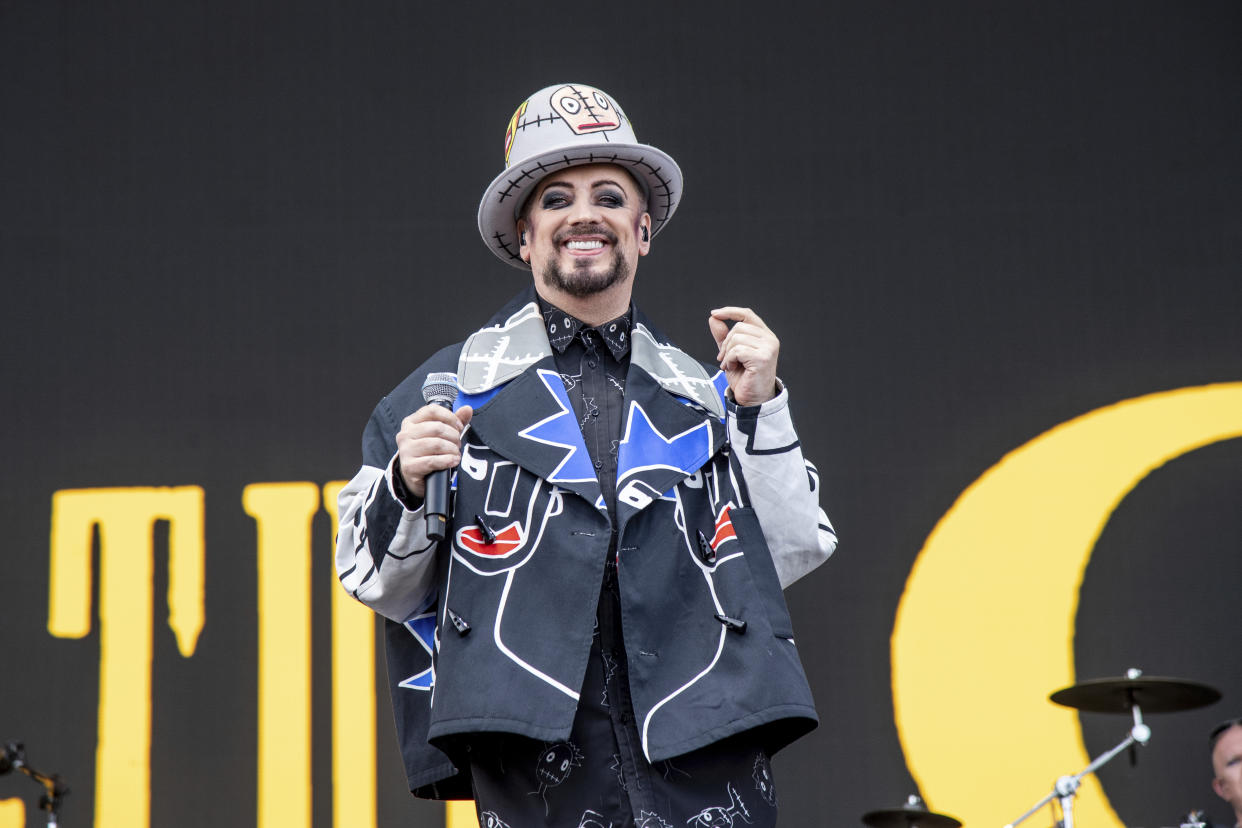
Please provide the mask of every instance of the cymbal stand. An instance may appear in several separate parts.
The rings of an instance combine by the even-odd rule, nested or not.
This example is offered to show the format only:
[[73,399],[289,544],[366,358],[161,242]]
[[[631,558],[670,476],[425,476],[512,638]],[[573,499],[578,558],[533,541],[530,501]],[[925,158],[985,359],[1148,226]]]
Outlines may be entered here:
[[1151,729],[1142,722],[1141,710],[1137,704],[1130,703],[1134,723],[1126,738],[1116,746],[1100,755],[1078,774],[1059,777],[1054,784],[1053,790],[1016,820],[1008,824],[1003,828],[1013,828],[1037,812],[1054,799],[1059,800],[1062,818],[1059,822],[1060,828],[1074,828],[1073,813],[1073,802],[1083,778],[1093,773],[1117,755],[1133,745],[1146,745],[1151,735]]
[[24,745],[19,742],[8,742],[0,750],[0,775],[11,770],[17,770],[42,785],[45,791],[39,802],[40,808],[48,813],[47,828],[58,828],[58,811],[63,798],[70,792],[58,774],[47,775],[36,770],[26,763]]

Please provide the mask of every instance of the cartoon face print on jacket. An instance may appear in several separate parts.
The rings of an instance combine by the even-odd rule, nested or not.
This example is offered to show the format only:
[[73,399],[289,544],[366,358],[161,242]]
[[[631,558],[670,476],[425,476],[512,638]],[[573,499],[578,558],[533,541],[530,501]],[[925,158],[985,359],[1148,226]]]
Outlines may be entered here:
[[707,496],[706,501],[699,499],[690,504],[676,493],[675,522],[682,535],[684,550],[706,570],[712,572],[740,551],[730,513],[738,504],[739,496],[730,485],[726,455],[720,455],[685,481],[685,487],[705,489]]
[[467,444],[463,448],[463,458],[459,471],[459,489],[463,483],[461,474],[486,485],[482,508],[472,515],[458,516],[453,555],[455,559],[480,575],[490,576],[510,572],[524,565],[536,551],[548,521],[563,512],[562,492],[555,486],[549,485],[510,461],[495,457],[485,449]]
[[[556,544],[571,528],[562,520],[567,492],[468,437],[458,471],[450,574],[445,598],[446,614],[452,612],[480,634],[472,634],[473,646],[482,646],[485,638],[524,676],[532,677],[567,695],[574,693],[567,676],[556,672],[557,651],[565,637],[565,630],[547,610],[546,595],[563,592],[560,579],[567,578],[563,548],[558,554]],[[450,636],[449,647],[467,643]],[[490,680],[507,681],[493,675]]]

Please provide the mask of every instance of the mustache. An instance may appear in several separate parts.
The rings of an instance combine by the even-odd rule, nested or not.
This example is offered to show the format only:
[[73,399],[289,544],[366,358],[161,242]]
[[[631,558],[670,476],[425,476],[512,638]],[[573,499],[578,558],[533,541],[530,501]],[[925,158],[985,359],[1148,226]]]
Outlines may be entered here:
[[555,244],[559,245],[571,239],[588,236],[602,236],[609,244],[615,244],[617,240],[616,234],[605,225],[594,224],[592,225],[582,225],[563,229],[554,234],[553,240]]

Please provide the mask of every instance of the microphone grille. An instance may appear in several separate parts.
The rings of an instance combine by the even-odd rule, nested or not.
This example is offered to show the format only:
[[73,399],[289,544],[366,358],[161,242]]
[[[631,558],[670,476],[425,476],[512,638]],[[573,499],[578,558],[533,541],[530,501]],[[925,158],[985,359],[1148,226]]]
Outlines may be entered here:
[[450,372],[434,372],[427,375],[422,387],[423,400],[428,403],[447,403],[451,405],[455,400],[458,394],[457,375]]

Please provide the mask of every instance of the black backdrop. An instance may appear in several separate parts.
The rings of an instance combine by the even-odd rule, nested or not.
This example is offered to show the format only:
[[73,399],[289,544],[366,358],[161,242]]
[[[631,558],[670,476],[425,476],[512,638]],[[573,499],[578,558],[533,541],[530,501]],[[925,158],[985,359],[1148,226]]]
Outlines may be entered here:
[[[636,298],[671,335],[702,357],[712,356],[705,312],[725,302],[755,306],[784,340],[780,369],[793,391],[804,446],[823,471],[827,506],[843,539],[837,557],[788,592],[822,718],[821,728],[775,760],[787,824],[847,824],[916,790],[894,727],[888,640],[907,575],[929,532],[962,491],[1007,452],[1080,413],[1152,392],[1242,379],[1242,152],[1242,6],[1235,2],[846,3],[637,5],[368,2],[200,2],[0,0],[0,275],[2,279],[4,528],[0,738],[24,738],[34,760],[71,781],[63,825],[89,824],[93,794],[99,641],[48,635],[49,518],[54,491],[98,487],[200,485],[206,493],[206,625],[194,658],[179,659],[165,627],[155,626],[152,825],[255,824],[255,523],[241,510],[242,487],[258,481],[332,481],[353,475],[362,425],[375,401],[433,348],[457,339],[518,288],[524,276],[492,259],[473,228],[479,194],[501,165],[504,123],[524,95],[550,83],[576,79],[610,91],[634,119],[640,137],[672,153],[686,172],[685,202],[640,269]],[[1242,449],[1234,439],[1185,456],[1145,480],[1111,517],[1083,582],[1074,655],[1078,677],[1115,676],[1132,664],[1213,684],[1226,694],[1217,706],[1164,719],[1139,764],[1107,767],[1104,790],[1127,825],[1171,826],[1192,806],[1231,819],[1210,790],[1204,733],[1213,721],[1242,712],[1237,616]],[[315,826],[331,825],[327,727],[329,525],[315,519]],[[404,794],[385,697],[379,707],[379,824],[437,825],[439,811]],[[1112,745],[1119,723],[1082,717],[1091,753]],[[1015,817],[1048,787],[1052,773],[1012,806]],[[966,815],[971,807],[922,792],[937,809]],[[37,794],[6,776],[0,797]]]

